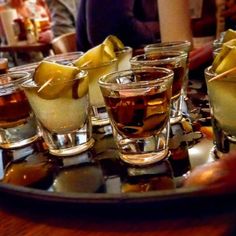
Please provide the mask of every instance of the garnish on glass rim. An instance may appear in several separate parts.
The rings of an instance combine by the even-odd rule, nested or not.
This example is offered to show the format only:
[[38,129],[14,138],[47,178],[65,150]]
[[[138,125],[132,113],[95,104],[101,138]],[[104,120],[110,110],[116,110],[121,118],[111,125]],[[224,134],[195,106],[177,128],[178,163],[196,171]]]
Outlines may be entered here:
[[236,71],[236,67],[234,67],[222,73],[217,75],[209,80],[208,82],[212,82],[212,81],[224,78],[226,76],[231,73]]

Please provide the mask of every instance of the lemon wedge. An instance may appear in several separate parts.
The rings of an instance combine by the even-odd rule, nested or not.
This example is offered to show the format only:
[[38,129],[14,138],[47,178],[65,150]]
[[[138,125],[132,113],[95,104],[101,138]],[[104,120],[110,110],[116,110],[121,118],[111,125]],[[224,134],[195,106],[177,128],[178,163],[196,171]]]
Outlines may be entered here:
[[75,80],[73,85],[72,88],[72,96],[75,100],[76,99],[80,98],[84,96],[88,93],[89,84],[88,80],[88,76],[87,75],[81,78],[82,79]]
[[236,31],[232,29],[228,29],[225,33],[224,37],[223,38],[223,43],[227,42],[233,39],[236,39]]
[[109,51],[109,48],[104,44],[99,44],[99,45],[89,50],[79,58],[73,62],[74,65],[81,68],[86,67],[95,67],[100,65],[103,63],[111,61],[113,59],[114,59]]
[[236,66],[236,59],[235,61],[236,55],[236,47],[233,48],[229,50],[229,51],[222,60],[219,64],[215,70],[216,73],[219,74],[223,73],[223,72],[227,71]]
[[38,86],[39,86],[38,93],[41,98],[48,99],[55,99],[59,97],[63,91],[69,88],[72,88],[73,80],[76,76],[78,74],[79,70],[77,67],[58,64],[53,62],[46,61],[42,61],[35,70],[35,72],[33,76],[33,79]]
[[90,49],[84,54],[72,63],[77,67],[81,68],[90,67],[95,67],[99,66],[104,63],[109,62],[117,57],[115,52],[120,50],[124,48],[124,44],[122,43],[120,39],[113,35],[109,35],[102,43]]
[[118,51],[124,48],[124,44],[122,42],[117,36],[113,35],[108,35],[110,36],[107,36],[105,40],[104,39],[103,44],[107,45],[109,48],[115,52],[116,51]]
[[236,47],[236,39],[233,39],[227,42],[222,45],[222,49],[220,50],[219,54],[217,54],[212,64],[212,69],[215,71],[224,58],[225,58],[232,48]]

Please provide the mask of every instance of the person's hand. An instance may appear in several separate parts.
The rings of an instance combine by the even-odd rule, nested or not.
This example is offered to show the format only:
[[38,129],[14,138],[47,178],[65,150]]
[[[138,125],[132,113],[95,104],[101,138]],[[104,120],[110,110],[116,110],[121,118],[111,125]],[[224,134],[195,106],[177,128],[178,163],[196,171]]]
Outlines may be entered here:
[[50,43],[52,40],[54,36],[53,35],[52,29],[51,31],[50,29],[42,32],[40,32],[38,42],[43,43]]
[[202,165],[194,168],[186,179],[184,183],[185,187],[201,187],[206,186],[204,187],[213,186],[218,187],[220,191],[226,192],[227,191],[234,191],[234,190],[236,186],[236,171],[235,173],[236,165],[236,151],[232,151],[232,152],[223,155],[220,159],[213,162]]

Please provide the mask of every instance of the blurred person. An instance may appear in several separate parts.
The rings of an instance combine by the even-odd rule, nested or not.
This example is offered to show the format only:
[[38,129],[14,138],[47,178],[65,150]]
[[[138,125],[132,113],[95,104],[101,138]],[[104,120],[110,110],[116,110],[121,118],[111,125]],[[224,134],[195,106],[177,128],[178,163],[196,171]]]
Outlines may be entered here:
[[106,0],[80,0],[78,7],[78,11],[77,26],[76,30],[77,34],[77,40],[78,50],[86,51],[86,50],[99,44],[110,34],[116,35],[124,44],[134,48],[138,48],[145,44],[157,42],[160,38],[157,7],[157,0],[112,0],[114,1]]
[[191,21],[191,28],[192,28],[194,48],[200,48],[209,42],[214,40],[216,36],[217,25],[216,12],[217,14],[216,0],[189,0],[190,7]]
[[[198,70],[199,67],[204,64],[210,65],[212,63],[213,59],[213,46],[211,40],[210,42],[206,42],[199,48],[197,48],[190,53],[190,70]],[[236,1],[234,0],[226,0],[221,2],[224,4],[223,8],[224,10],[220,13],[222,14],[220,15],[224,17],[224,26],[223,31],[228,29],[230,28],[236,30]],[[207,12],[211,12],[210,11],[211,8],[208,8]]]
[[225,4],[225,9],[222,13],[222,14],[225,18],[225,29],[229,29],[230,28],[236,30],[236,1],[234,0],[224,0],[226,1]]
[[37,19],[43,22],[44,25],[40,29],[38,41],[42,43],[48,43],[52,40],[53,36],[53,34],[51,28],[51,16],[47,3],[43,0],[8,0],[8,5],[12,8],[16,9],[18,16],[23,19]]
[[76,26],[76,20],[78,5],[80,0],[48,0],[47,2],[51,13],[52,23],[52,28],[54,35],[54,37],[57,37],[61,35],[66,33],[75,32]]

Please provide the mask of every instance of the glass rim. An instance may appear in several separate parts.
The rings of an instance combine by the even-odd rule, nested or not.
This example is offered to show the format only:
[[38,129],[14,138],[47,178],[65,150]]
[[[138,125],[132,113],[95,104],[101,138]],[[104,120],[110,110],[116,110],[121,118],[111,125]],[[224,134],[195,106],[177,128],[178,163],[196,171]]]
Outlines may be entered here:
[[174,41],[170,41],[155,43],[146,45],[144,48],[144,50],[147,49],[157,49],[162,47],[162,48],[166,49],[170,48],[170,49],[178,47],[182,47],[186,46],[190,47],[191,46],[191,42],[187,40],[178,40]]
[[27,70],[26,72],[30,71],[34,71],[37,66],[38,66],[40,62],[32,62],[34,63],[30,63],[22,65],[16,66],[9,68],[8,73],[19,72],[23,70]]
[[[78,56],[78,58],[82,56],[85,53],[81,51],[77,51],[73,52],[68,52],[52,55],[44,58],[44,60],[49,61],[55,61],[62,60],[62,61],[67,59],[72,56]],[[77,60],[73,58],[72,60],[71,58],[72,62],[75,60]]]
[[[166,82],[167,80],[172,79],[173,81],[174,72],[170,69],[165,68],[161,67],[147,66],[141,66],[143,67],[124,70],[112,72],[108,74],[101,76],[98,81],[98,84],[103,87],[113,87],[122,89],[127,88],[135,88],[138,84],[139,88],[141,86],[147,87],[145,86],[153,86],[158,84],[162,84]],[[145,71],[146,70],[149,72],[153,72],[158,71],[166,73],[166,75],[164,75],[158,78],[152,80],[148,80],[135,82],[121,84],[117,83],[103,81],[106,79],[110,77],[121,77],[127,75],[131,75],[137,72]]]
[[[16,71],[14,72],[9,72],[5,74],[0,75],[0,89],[9,86],[13,86],[22,84],[24,82],[29,79],[31,75],[30,73],[25,71],[19,72],[20,71]],[[8,79],[11,78],[10,80]]]
[[[168,62],[172,62],[180,59],[186,59],[187,61],[187,53],[183,51],[173,50],[166,50],[164,51],[155,51],[145,52],[147,53],[137,55],[131,58],[130,61],[131,65],[142,63],[144,64],[147,63],[151,63],[149,64],[155,63],[164,64]],[[166,54],[166,53],[170,55],[174,55],[175,56],[165,58],[157,59],[145,59],[146,56],[151,55],[159,54],[161,55]],[[143,58],[142,60],[138,60],[141,58]],[[177,54],[179,55],[176,55]]]
[[[49,85],[49,86],[53,87],[58,85],[59,84],[67,84],[72,82],[75,81],[88,77],[88,72],[85,70],[80,70],[73,79],[67,80],[68,81],[53,80],[53,84],[48,83]],[[43,85],[47,82],[47,80],[44,84],[40,85],[36,83],[33,79],[33,77],[32,77],[28,79],[21,84],[21,87],[24,88],[31,88],[29,87],[39,88],[43,86],[45,86]]]
[[207,69],[206,67],[204,71],[205,75],[210,76],[215,76],[218,74],[212,70],[212,65],[208,66]]
[[[204,74],[205,76],[212,77],[219,75],[220,74],[218,74],[214,71],[212,69],[212,65],[208,66],[206,69],[205,67]],[[236,75],[230,75],[231,79],[232,78],[236,77]],[[223,79],[222,81],[224,81]]]
[[[118,60],[119,59],[115,58],[109,61],[103,62],[100,64],[96,66],[93,66],[89,67],[89,65],[83,66],[76,66],[77,67],[82,70],[86,70],[89,71],[91,70],[100,68],[105,67],[109,65],[111,65],[116,62],[117,64]],[[75,65],[73,63],[74,67]]]
[[120,54],[124,52],[132,52],[133,50],[133,48],[129,46],[123,46],[125,47],[116,51],[115,50],[115,54]]

